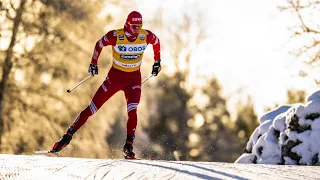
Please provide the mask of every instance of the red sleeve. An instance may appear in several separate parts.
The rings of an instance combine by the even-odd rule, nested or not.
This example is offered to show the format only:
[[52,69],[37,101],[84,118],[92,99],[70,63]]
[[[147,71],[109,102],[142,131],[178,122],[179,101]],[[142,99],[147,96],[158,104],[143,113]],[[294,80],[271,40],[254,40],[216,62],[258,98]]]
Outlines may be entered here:
[[102,50],[102,48],[106,46],[111,45],[115,46],[117,41],[116,34],[115,30],[111,30],[113,31],[110,31],[106,34],[100,39],[97,41],[95,46],[91,62],[92,64],[97,65],[98,61],[98,59]]
[[161,59],[160,54],[160,41],[157,36],[150,31],[149,30],[145,30],[147,31],[147,44],[152,44],[153,46],[154,56],[154,60],[159,60]]

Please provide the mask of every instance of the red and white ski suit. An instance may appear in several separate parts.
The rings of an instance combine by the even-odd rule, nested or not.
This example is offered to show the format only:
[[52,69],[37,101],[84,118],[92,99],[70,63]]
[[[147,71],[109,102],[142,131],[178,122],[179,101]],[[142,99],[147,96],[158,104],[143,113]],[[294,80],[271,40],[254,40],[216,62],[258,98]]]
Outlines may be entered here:
[[90,116],[97,112],[104,103],[117,92],[121,90],[124,91],[125,99],[126,97],[128,118],[127,125],[127,135],[134,136],[137,123],[137,108],[140,100],[141,92],[141,77],[140,68],[144,51],[148,44],[153,44],[154,60],[160,60],[160,42],[156,35],[148,30],[141,29],[139,35],[135,36],[126,31],[126,28],[110,31],[106,34],[96,43],[91,63],[97,65],[99,56],[104,46],[112,45],[113,64],[105,80],[95,93],[89,106],[79,113],[72,125],[75,130],[78,130],[87,120]]

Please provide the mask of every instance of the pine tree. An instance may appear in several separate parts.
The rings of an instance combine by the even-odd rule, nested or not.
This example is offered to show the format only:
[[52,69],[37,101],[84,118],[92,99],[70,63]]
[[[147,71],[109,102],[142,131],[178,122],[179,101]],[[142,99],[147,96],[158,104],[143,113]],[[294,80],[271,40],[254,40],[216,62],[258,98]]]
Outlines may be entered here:
[[235,122],[235,131],[238,135],[242,142],[247,142],[249,139],[252,133],[256,128],[259,124],[257,115],[255,112],[253,103],[250,97],[248,97],[246,102],[242,103],[239,103],[237,107],[237,116]]
[[287,90],[287,103],[290,104],[301,103],[305,103],[306,99],[306,94],[304,90],[293,90],[295,89],[291,90],[289,90],[291,89]]
[[157,86],[162,87],[155,91],[154,97],[158,97],[156,104],[156,109],[154,113],[150,118],[152,121],[150,126],[146,130],[149,134],[149,138],[153,143],[154,151],[158,153],[155,155],[161,156],[166,159],[177,159],[177,153],[179,160],[188,160],[188,152],[189,150],[187,146],[188,138],[191,128],[187,126],[187,121],[191,116],[188,109],[188,103],[191,97],[191,95],[180,85],[185,83],[185,75],[180,73],[175,73],[174,78],[163,75],[157,81]]

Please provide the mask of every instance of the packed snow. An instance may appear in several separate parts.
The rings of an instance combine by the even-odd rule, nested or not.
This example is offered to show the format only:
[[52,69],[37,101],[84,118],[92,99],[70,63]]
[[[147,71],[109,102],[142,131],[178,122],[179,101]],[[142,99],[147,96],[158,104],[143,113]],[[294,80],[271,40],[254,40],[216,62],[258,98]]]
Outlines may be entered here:
[[280,180],[286,179],[304,180],[319,179],[320,175],[320,167],[302,166],[279,166],[264,164],[239,164],[233,163],[211,162],[172,161],[156,160],[139,160],[109,159],[67,158],[69,157],[54,157],[19,155],[0,154],[0,180],[39,180],[55,179],[78,180],[96,180],[125,179],[134,180],[138,179],[177,180],[192,180],[217,179],[230,180],[265,179]]
[[235,162],[236,163],[274,164],[291,165],[320,165],[320,120],[320,91],[315,92],[307,98],[307,104],[303,104],[283,105],[267,113],[260,118],[260,125],[255,129],[250,138],[245,149],[245,153],[240,156]]

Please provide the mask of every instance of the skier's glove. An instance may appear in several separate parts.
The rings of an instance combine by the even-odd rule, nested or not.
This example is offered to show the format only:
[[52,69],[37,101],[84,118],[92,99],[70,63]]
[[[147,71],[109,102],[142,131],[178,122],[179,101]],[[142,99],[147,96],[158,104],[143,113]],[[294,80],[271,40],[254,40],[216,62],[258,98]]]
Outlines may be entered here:
[[152,74],[155,76],[159,75],[158,74],[161,70],[161,66],[160,61],[162,60],[157,60],[153,63],[155,64],[152,66]]
[[90,64],[90,65],[88,69],[89,74],[92,76],[95,76],[93,75],[98,74],[98,66],[93,64]]

